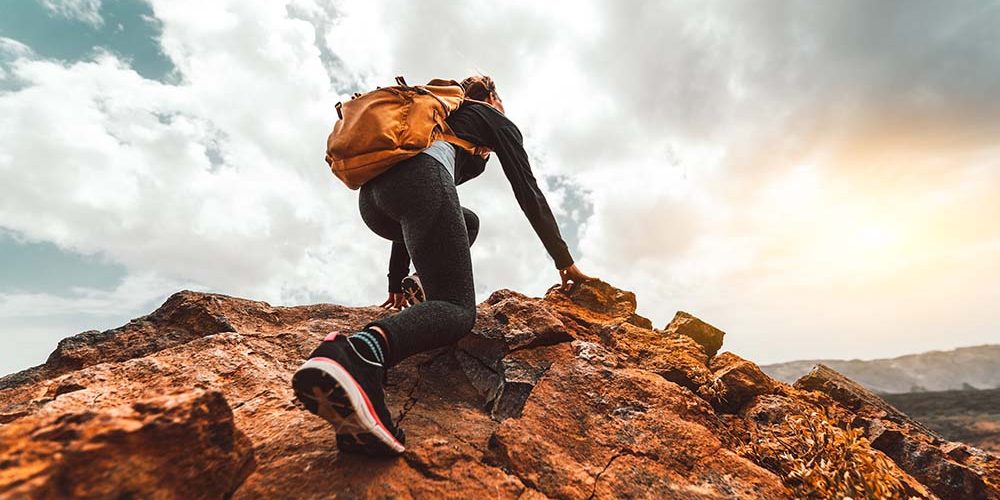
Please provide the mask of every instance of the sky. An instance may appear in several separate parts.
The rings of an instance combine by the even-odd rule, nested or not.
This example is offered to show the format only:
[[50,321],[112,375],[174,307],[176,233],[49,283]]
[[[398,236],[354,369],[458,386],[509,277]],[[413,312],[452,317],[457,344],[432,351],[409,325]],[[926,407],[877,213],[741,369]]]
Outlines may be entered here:
[[[874,358],[1000,341],[1000,91],[1000,1],[632,1],[496,2],[320,0],[0,0],[0,375],[40,364],[61,338],[86,330],[114,328],[151,311],[180,289],[210,291],[288,305],[323,302],[360,306],[384,302],[390,244],[367,229],[358,212],[356,194],[330,174],[321,150],[336,118],[334,103],[405,75],[410,83],[482,73],[494,76],[508,116],[521,128],[535,174],[580,270],[636,294],[639,312],[661,328],[681,309],[727,331],[725,348],[759,363],[821,358]],[[500,287],[540,297],[560,277],[518,206],[496,158],[481,176],[457,188],[463,205],[478,213],[482,227],[472,252],[478,302]]]

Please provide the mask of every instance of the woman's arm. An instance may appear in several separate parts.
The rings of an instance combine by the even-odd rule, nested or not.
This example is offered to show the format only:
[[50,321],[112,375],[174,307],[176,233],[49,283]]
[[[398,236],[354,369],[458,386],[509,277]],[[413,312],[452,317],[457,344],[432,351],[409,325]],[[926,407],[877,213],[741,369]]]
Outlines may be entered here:
[[562,237],[554,216],[543,193],[538,186],[530,166],[527,155],[523,147],[521,134],[517,128],[512,124],[500,126],[496,131],[496,143],[491,148],[496,152],[504,172],[513,189],[516,200],[549,254],[553,259],[557,269],[562,269],[572,265],[574,261]]
[[388,292],[402,292],[401,282],[409,273],[410,261],[410,257],[404,242],[400,241],[393,241],[390,256],[388,278]]
[[456,136],[478,145],[486,146],[496,152],[506,176],[512,187],[516,200],[559,270],[562,283],[561,289],[568,292],[574,284],[594,279],[578,269],[560,233],[558,226],[549,206],[533,175],[520,131],[506,116],[488,105],[475,102],[467,102],[447,119]]

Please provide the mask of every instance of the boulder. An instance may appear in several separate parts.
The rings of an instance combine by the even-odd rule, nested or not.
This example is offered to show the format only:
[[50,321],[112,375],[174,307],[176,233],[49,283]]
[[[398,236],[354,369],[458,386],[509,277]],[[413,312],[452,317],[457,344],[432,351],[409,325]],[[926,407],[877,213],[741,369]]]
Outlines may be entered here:
[[667,333],[682,335],[689,337],[701,346],[706,354],[709,358],[713,357],[721,349],[723,342],[724,332],[701,320],[683,311],[677,311],[674,318],[664,329]]
[[232,494],[253,469],[253,451],[250,441],[234,425],[233,414],[220,391],[194,391],[186,393],[146,399],[127,405],[103,409],[36,415],[0,428],[0,498],[221,498]]

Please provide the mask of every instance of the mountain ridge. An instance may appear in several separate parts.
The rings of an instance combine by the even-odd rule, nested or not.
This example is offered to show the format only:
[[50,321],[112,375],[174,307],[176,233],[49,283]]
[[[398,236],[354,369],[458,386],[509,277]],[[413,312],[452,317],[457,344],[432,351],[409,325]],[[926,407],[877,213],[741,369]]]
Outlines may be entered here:
[[683,311],[661,329],[635,312],[635,294],[595,279],[565,294],[552,287],[540,298],[501,288],[478,306],[474,330],[455,345],[415,355],[388,372],[387,402],[407,436],[406,453],[390,460],[339,453],[327,422],[294,406],[289,381],[292,373],[328,331],[349,331],[389,312],[378,307],[347,307],[331,303],[278,308],[261,301],[186,291],[171,296],[159,309],[116,329],[64,338],[45,364],[0,379],[0,498],[115,497],[210,498],[422,497],[583,498],[649,497],[672,498],[786,498],[848,496],[1000,499],[1000,458],[967,445],[947,441],[896,410],[875,395],[832,370],[819,368],[792,386],[770,378],[753,363],[730,352],[717,353],[725,333]]
[[822,364],[832,368],[878,393],[894,394],[927,391],[938,391],[1000,388],[1000,344],[983,344],[982,345],[962,347],[950,350],[936,350],[893,357],[868,360],[838,360],[830,359],[800,360],[764,365],[760,368],[770,376],[790,384],[807,373],[816,365]]

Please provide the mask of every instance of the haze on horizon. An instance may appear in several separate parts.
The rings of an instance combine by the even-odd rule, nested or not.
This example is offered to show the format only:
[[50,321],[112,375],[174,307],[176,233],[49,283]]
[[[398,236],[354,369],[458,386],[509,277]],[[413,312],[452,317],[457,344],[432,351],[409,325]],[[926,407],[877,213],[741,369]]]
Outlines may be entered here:
[[[320,152],[335,119],[332,104],[404,74],[411,83],[483,72],[495,77],[509,116],[521,127],[536,174],[581,270],[637,294],[640,312],[662,328],[678,309],[690,312],[728,332],[725,348],[762,364],[796,359],[877,358],[1000,341],[1000,154],[1000,1],[676,2],[512,2],[482,3],[367,1],[6,0],[0,7],[0,375],[41,363],[60,339],[83,330],[112,328],[151,311],[172,293],[184,287],[288,304],[316,302],[369,305],[384,301],[389,243],[372,234],[359,218],[356,196],[330,174]],[[482,176],[458,188],[463,203],[481,216],[482,230],[472,251],[479,302],[500,287],[540,296],[559,277],[518,206],[495,158]]]

